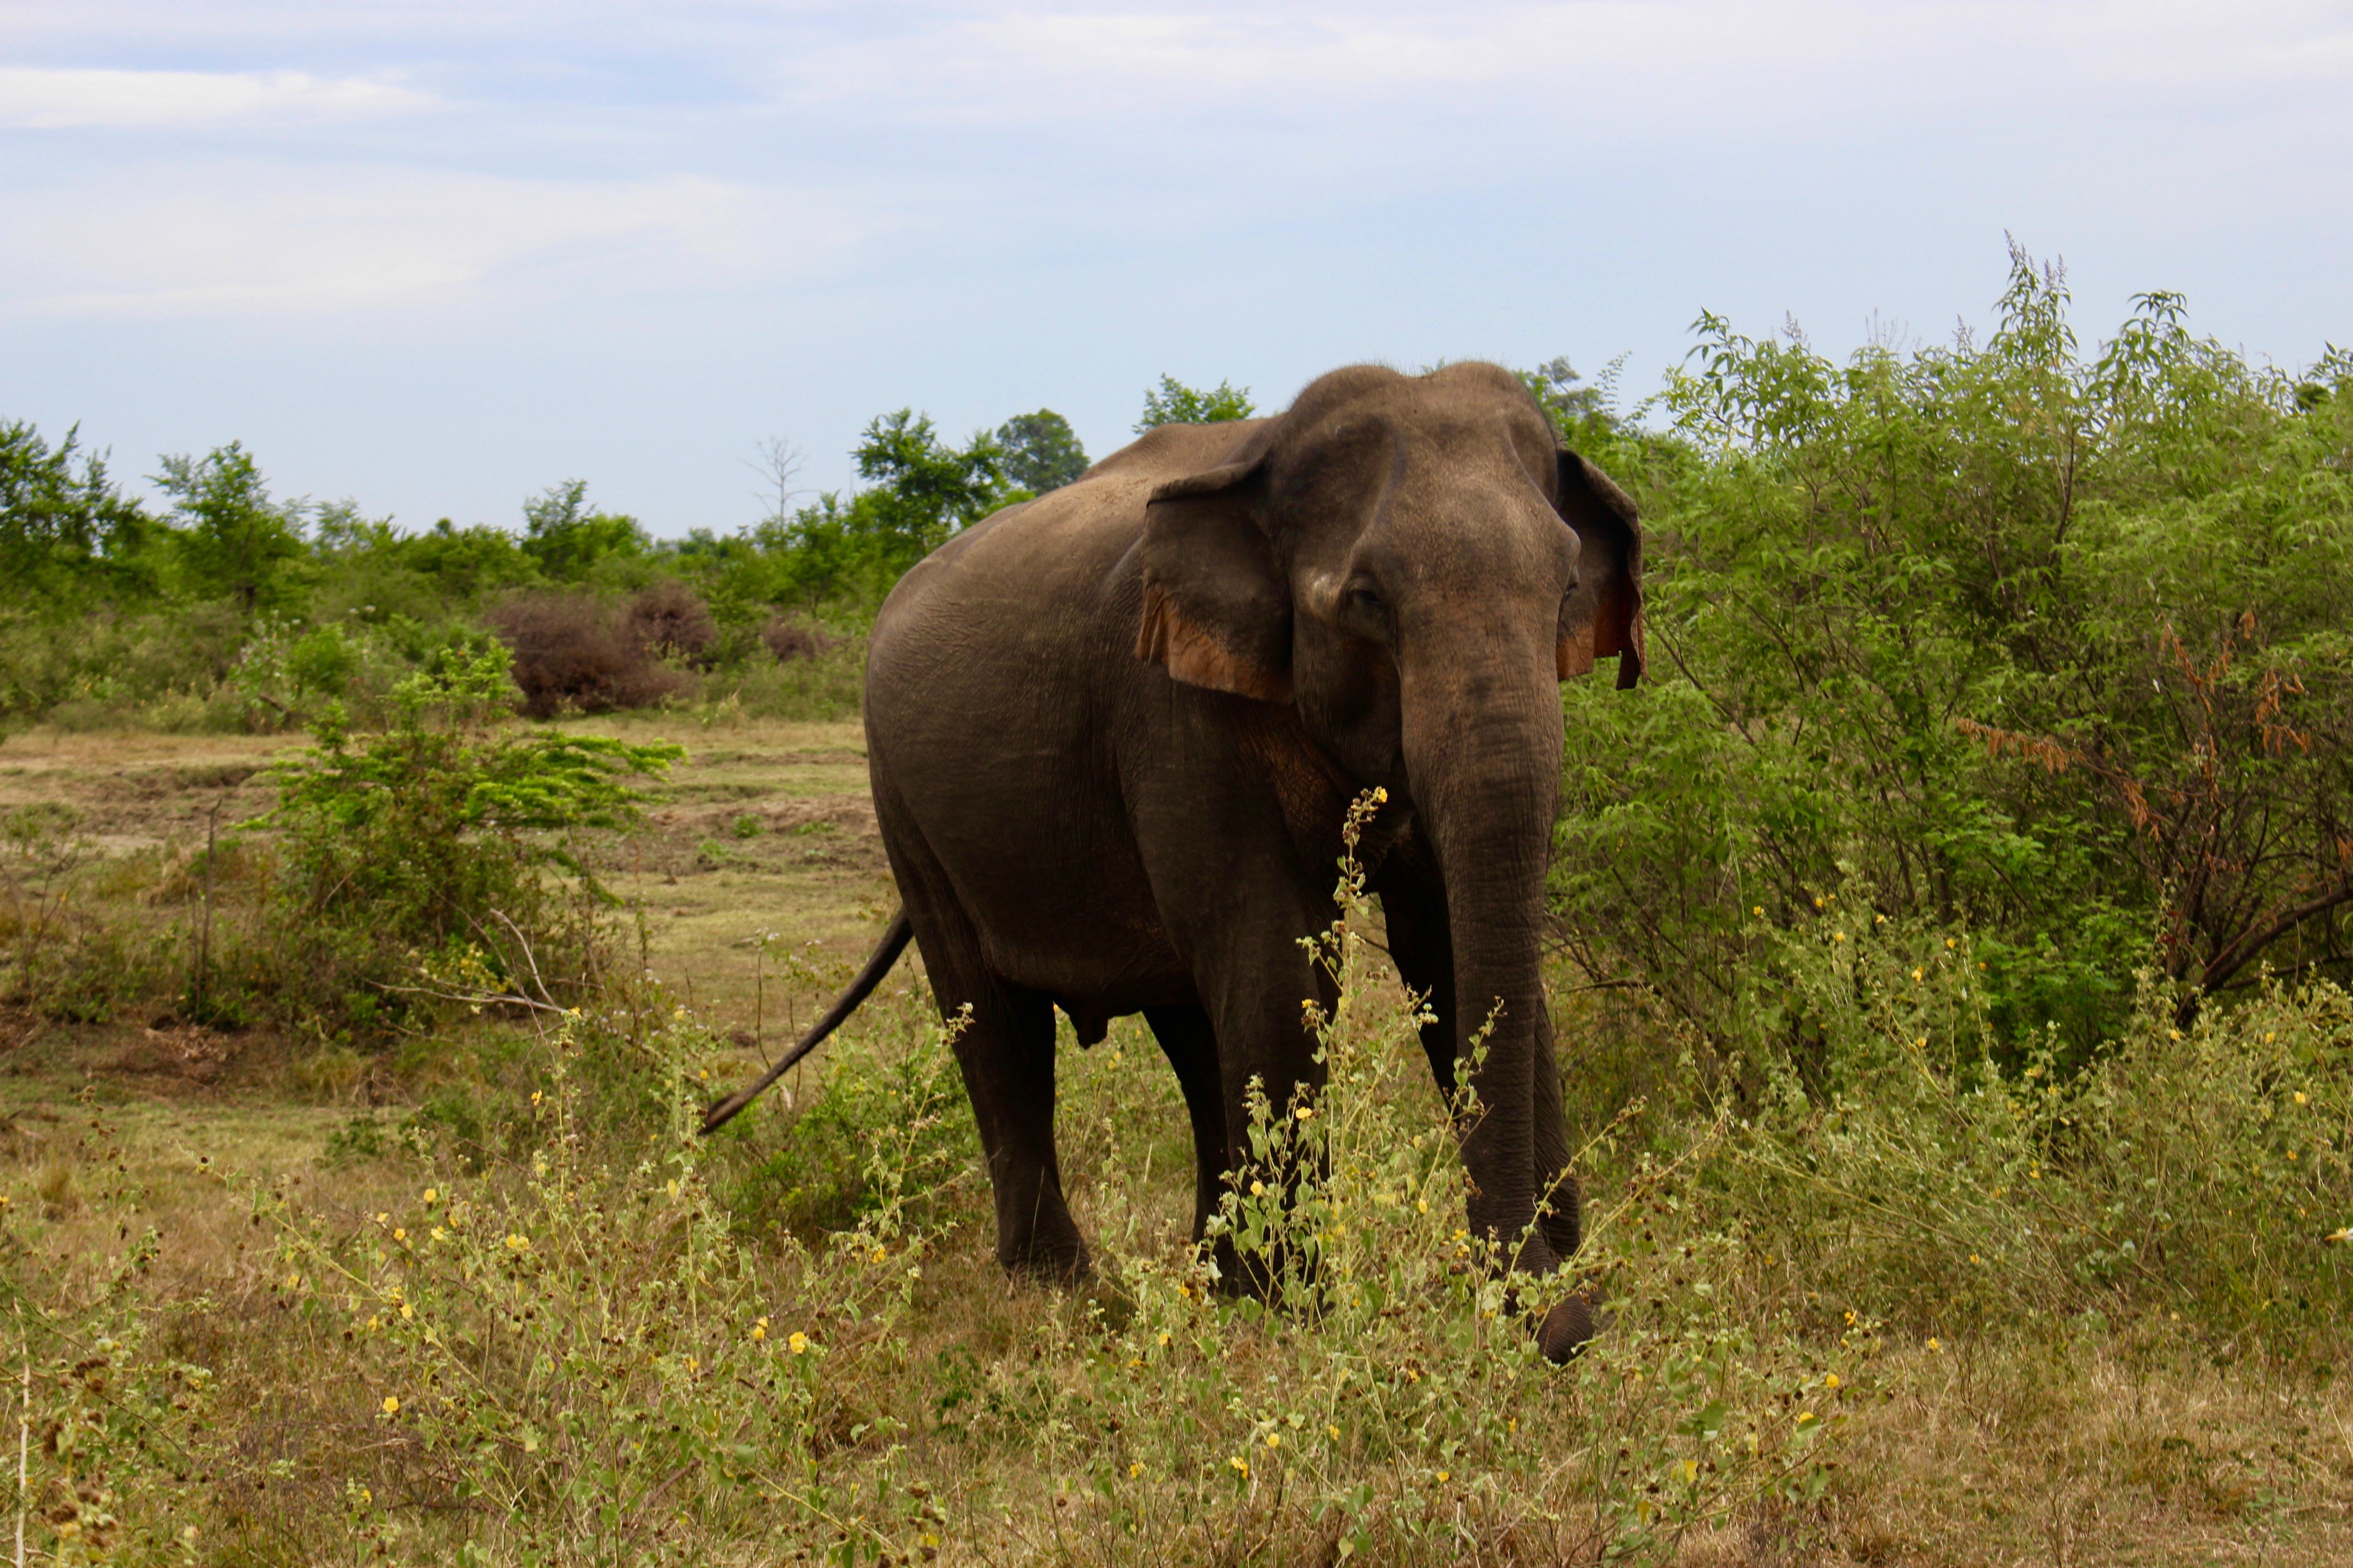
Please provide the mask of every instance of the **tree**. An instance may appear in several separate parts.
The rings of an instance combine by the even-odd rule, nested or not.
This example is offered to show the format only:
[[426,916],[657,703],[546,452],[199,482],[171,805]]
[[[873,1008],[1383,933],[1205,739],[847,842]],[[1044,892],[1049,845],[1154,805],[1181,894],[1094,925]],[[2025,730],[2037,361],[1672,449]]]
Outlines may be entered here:
[[998,428],[995,437],[1005,452],[1005,472],[1015,485],[1040,495],[1073,481],[1089,467],[1086,454],[1068,421],[1053,410],[1044,409],[1013,417]]
[[272,501],[256,463],[238,442],[231,442],[198,460],[184,455],[164,455],[154,481],[174,499],[181,560],[191,586],[201,595],[228,597],[248,616],[278,605],[290,591],[290,567],[308,554],[301,532],[306,503]]
[[1575,447],[1588,445],[1618,429],[1618,422],[1608,407],[1623,358],[1622,354],[1604,369],[1599,384],[1582,385],[1583,378],[1566,356],[1559,356],[1532,371],[1518,373],[1553,425],[1558,438]]
[[1005,452],[991,435],[980,432],[962,450],[941,442],[930,418],[904,408],[871,420],[854,454],[860,476],[877,484],[852,501],[849,532],[869,535],[877,562],[895,576],[961,529],[1003,505],[1006,490]]
[[6,598],[46,606],[73,605],[93,591],[131,585],[138,574],[133,562],[154,533],[152,519],[110,483],[101,457],[85,453],[77,471],[78,427],[70,428],[53,450],[28,422],[0,424],[0,585]]
[[591,510],[586,500],[586,480],[569,479],[524,502],[525,535],[521,548],[536,561],[545,576],[559,582],[576,582],[586,577],[597,563],[609,558],[633,558],[647,554],[651,542],[640,523],[632,516]]
[[1206,391],[1189,387],[1163,374],[1156,388],[1146,393],[1143,417],[1134,427],[1139,434],[1163,425],[1176,423],[1201,424],[1251,418],[1256,412],[1246,387],[1238,389],[1222,380],[1216,388]]

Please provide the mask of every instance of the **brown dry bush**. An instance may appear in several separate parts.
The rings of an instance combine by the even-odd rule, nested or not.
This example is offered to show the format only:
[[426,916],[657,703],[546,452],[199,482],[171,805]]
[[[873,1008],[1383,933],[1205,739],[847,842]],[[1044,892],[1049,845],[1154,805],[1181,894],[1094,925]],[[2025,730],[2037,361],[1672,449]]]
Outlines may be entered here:
[[779,663],[815,658],[836,645],[837,640],[819,627],[796,619],[779,617],[770,621],[761,631],[761,642]]
[[523,711],[535,718],[546,718],[569,707],[586,713],[649,706],[683,691],[689,682],[679,672],[662,667],[614,611],[589,594],[533,594],[512,599],[491,612],[491,627],[512,652],[512,675],[524,696]]
[[661,579],[644,588],[631,600],[625,618],[627,633],[647,650],[659,657],[681,660],[699,668],[708,668],[719,632],[703,599],[688,585],[675,579]]

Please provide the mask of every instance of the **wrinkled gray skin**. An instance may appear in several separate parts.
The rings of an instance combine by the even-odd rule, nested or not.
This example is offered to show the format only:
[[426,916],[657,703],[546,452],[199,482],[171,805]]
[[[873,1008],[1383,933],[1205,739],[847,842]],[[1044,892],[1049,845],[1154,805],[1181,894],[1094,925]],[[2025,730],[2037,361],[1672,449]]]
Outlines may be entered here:
[[[1054,1137],[1056,1005],[1092,1045],[1113,1016],[1143,1013],[1182,1083],[1196,1143],[1198,1237],[1229,1172],[1247,1170],[1245,1087],[1255,1074],[1275,1105],[1322,1084],[1301,1002],[1334,999],[1300,941],[1329,927],[1344,814],[1360,791],[1384,785],[1389,795],[1361,848],[1399,971],[1436,1008],[1423,1042],[1440,1086],[1453,1089],[1462,1032],[1497,1015],[1475,1084],[1484,1114],[1463,1132],[1472,1226],[1541,1275],[1577,1250],[1580,1227],[1553,1039],[1538,974],[1545,882],[1565,735],[1556,681],[1620,653],[1620,685],[1632,685],[1641,660],[1640,533],[1630,503],[1597,469],[1563,449],[1521,383],[1496,366],[1462,363],[1415,379],[1366,366],[1324,375],[1273,419],[1156,429],[1060,490],[999,512],[955,538],[905,575],[882,608],[871,638],[865,710],[874,797],[888,855],[942,1012],[972,1011],[955,1047],[989,1163],[1003,1264],[1062,1279],[1089,1267],[1061,1189]],[[1582,1301],[1556,1305],[1541,1333],[1556,1359],[1592,1331]]]

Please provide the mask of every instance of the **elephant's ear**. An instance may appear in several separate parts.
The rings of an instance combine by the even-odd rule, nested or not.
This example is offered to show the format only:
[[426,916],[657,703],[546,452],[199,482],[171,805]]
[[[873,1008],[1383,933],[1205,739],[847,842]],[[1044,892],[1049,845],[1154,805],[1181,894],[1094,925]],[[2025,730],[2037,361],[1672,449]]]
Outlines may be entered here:
[[1598,657],[1620,656],[1618,689],[1636,686],[1646,664],[1641,529],[1635,504],[1603,472],[1576,452],[1562,448],[1556,458],[1560,512],[1581,539],[1577,586],[1563,604],[1556,648],[1557,675],[1561,680],[1590,672]]
[[1136,656],[1161,663],[1176,681],[1255,699],[1289,701],[1291,695],[1291,595],[1270,539],[1259,521],[1263,473],[1256,463],[1237,463],[1164,483],[1150,497],[1141,543],[1143,596]]

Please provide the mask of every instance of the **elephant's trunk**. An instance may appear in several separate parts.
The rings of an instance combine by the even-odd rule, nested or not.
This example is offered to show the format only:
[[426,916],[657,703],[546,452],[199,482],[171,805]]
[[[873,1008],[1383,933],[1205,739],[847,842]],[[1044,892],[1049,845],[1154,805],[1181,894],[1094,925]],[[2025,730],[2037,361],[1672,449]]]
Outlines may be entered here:
[[[1479,1112],[1462,1129],[1472,1232],[1510,1250],[1519,1267],[1544,1273],[1559,1261],[1534,1221],[1539,1198],[1536,1146],[1538,1034],[1546,1017],[1539,963],[1546,874],[1558,789],[1564,731],[1548,643],[1496,648],[1490,658],[1449,663],[1440,672],[1404,682],[1405,757],[1413,798],[1446,884],[1455,980],[1457,1079],[1475,1088]],[[1492,1017],[1475,1065],[1461,1059]]]

